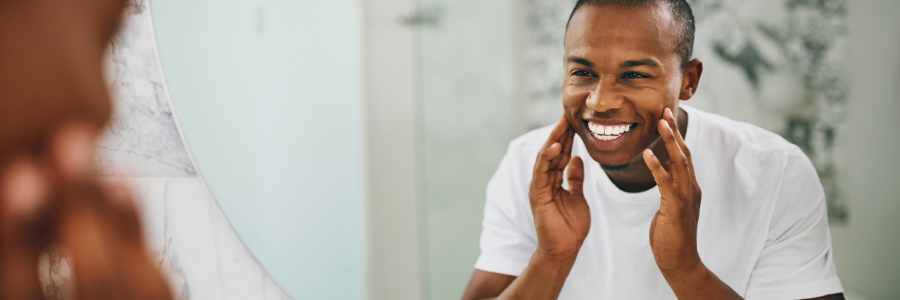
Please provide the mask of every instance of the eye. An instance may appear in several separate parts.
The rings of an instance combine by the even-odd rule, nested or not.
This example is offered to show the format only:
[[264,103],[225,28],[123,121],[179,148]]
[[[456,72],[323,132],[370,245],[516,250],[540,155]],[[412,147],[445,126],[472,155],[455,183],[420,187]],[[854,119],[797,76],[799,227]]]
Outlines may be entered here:
[[628,79],[645,78],[649,78],[649,76],[635,72],[627,72],[623,74],[622,75],[621,79]]
[[582,77],[595,77],[593,73],[583,70],[577,70],[572,73],[572,75]]

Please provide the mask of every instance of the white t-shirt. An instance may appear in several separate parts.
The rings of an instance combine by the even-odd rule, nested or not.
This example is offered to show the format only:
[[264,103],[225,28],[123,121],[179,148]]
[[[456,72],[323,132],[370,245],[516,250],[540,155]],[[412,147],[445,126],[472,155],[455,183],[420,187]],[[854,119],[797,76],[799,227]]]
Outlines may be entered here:
[[[824,192],[813,165],[800,149],[777,135],[755,126],[683,106],[689,117],[685,141],[692,153],[697,180],[703,192],[697,237],[698,251],[705,265],[736,292],[747,299],[801,299],[818,297],[843,291],[832,260],[831,238],[828,225]],[[626,193],[617,188],[596,162],[591,159],[580,138],[576,136],[572,153],[585,159],[584,193],[590,207],[592,219],[591,228],[558,299],[677,299],[657,267],[649,243],[650,222],[659,208],[660,195],[657,187],[638,193]],[[538,243],[528,196],[529,185],[537,152],[549,136],[552,126],[535,130],[512,141],[507,153],[489,184],[481,238],[481,254],[475,267],[484,271],[517,276],[525,269]]]

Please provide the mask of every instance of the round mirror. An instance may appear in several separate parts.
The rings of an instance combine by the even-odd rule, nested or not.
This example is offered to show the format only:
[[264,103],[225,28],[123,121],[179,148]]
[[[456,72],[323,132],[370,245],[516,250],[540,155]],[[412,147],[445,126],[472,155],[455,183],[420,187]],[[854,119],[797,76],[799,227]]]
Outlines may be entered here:
[[[567,20],[576,1],[536,0],[532,1],[346,0],[314,1],[278,0],[152,0],[151,6],[160,57],[177,118],[198,169],[232,226],[262,266],[289,295],[298,299],[460,299],[478,256],[486,186],[513,138],[554,122],[562,111],[563,43]],[[692,1],[697,27],[693,55],[704,61],[704,79],[689,106],[762,126],[800,146],[815,164],[828,194],[829,216],[835,224],[845,223],[848,213],[847,196],[853,189],[841,183],[839,158],[846,109],[850,104],[843,64],[848,18],[846,6],[779,0],[753,1]],[[851,244],[837,238],[836,249]]]
[[300,299],[364,299],[366,294],[364,209],[365,181],[361,69],[359,1],[342,0],[330,1],[209,1],[153,0],[151,6],[160,57],[179,123],[202,176],[238,235],[264,268],[290,296]]

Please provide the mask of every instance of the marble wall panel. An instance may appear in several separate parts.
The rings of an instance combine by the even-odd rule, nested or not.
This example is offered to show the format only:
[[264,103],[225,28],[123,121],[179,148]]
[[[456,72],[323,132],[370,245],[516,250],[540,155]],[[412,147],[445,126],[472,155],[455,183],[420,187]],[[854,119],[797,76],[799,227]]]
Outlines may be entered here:
[[156,52],[155,39],[147,0],[131,0],[126,13],[127,17],[107,56],[106,71],[112,95],[115,100],[115,111],[113,119],[106,134],[100,143],[97,160],[102,174],[109,176],[195,176],[196,172],[180,136]]

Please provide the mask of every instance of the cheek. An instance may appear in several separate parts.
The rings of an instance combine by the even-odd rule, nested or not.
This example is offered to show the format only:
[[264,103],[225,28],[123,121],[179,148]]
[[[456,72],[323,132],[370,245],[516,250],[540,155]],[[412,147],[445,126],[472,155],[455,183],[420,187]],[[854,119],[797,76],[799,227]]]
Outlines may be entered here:
[[572,86],[565,86],[562,90],[562,97],[563,105],[566,110],[567,111],[580,109],[584,104],[589,94],[589,90],[584,88]]
[[632,102],[636,110],[647,120],[651,120],[646,117],[650,116],[658,118],[662,115],[664,108],[670,105],[669,96],[658,91],[653,91],[646,90],[635,93],[628,98],[634,99]]
[[632,91],[627,97],[632,100],[636,110],[639,112],[646,121],[655,121],[661,118],[664,110],[667,107],[674,109],[677,107],[679,100],[679,93],[678,89],[658,88],[656,89],[644,89]]

